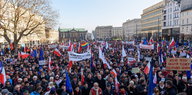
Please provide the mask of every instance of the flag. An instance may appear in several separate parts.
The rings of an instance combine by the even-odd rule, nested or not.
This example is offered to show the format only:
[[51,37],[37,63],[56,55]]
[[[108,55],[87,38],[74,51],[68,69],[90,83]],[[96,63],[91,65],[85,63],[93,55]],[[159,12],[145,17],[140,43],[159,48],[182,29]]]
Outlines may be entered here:
[[2,61],[0,61],[0,80],[1,84],[5,84],[6,80],[6,76],[5,69],[3,65]]
[[144,69],[144,73],[147,74],[149,73],[151,65],[150,62],[150,60],[147,65]]
[[[69,60],[68,66],[66,67],[68,67],[68,71],[71,72],[72,64],[73,66],[73,61]],[[68,49],[69,53],[71,51],[73,51],[73,44],[70,44],[69,48]]]
[[82,50],[82,48],[79,42],[78,48],[78,52],[79,54]]
[[124,51],[124,46],[122,46],[122,57],[126,57],[127,56],[125,50]]
[[30,54],[22,52],[18,54],[18,57],[24,59],[30,56]]
[[72,93],[72,87],[71,83],[70,78],[67,71],[66,72],[66,91],[69,91],[67,92]]
[[49,57],[48,70],[52,70],[51,65],[52,64],[51,57]]
[[53,52],[54,54],[60,57],[62,55],[58,49],[56,48]]
[[153,37],[151,35],[149,42],[149,44],[153,44],[154,42]]
[[82,48],[87,48],[89,45],[90,44],[86,42],[81,44]]
[[39,60],[44,60],[44,52],[42,48],[40,48],[39,55]]
[[47,64],[46,60],[44,58],[44,52],[42,48],[40,48],[39,55],[39,65],[43,65]]
[[117,77],[117,72],[113,69],[114,70],[110,71],[110,75],[111,74],[115,77]]
[[160,44],[158,42],[157,44],[157,53],[159,53],[161,48]]
[[153,79],[153,83],[156,84],[157,84],[157,76],[155,72],[155,75]]
[[105,48],[108,49],[109,47],[109,45],[107,41],[106,44]]
[[85,77],[83,73],[83,70],[85,69],[81,69],[81,81],[82,85],[84,85]]
[[148,91],[148,95],[153,95],[154,89],[156,85],[154,82],[155,82],[155,79],[153,77],[153,66],[150,66],[149,77]]
[[172,40],[169,45],[169,49],[170,48],[176,45],[176,41],[175,43],[174,38],[172,38]]
[[36,49],[32,49],[31,54],[29,54],[33,57],[37,57],[37,50]]
[[148,43],[146,39],[145,39],[141,41],[142,44],[147,45],[148,45]]
[[68,46],[68,51],[73,51],[73,44],[70,43],[69,48]]
[[107,66],[110,70],[111,68],[111,67],[105,58],[104,54],[102,52],[101,48],[99,46],[99,57],[102,61],[105,68]]
[[10,43],[10,50],[13,50],[14,48],[14,47],[13,43]]
[[120,84],[118,80],[117,81],[117,77],[115,77],[115,90],[118,94],[119,90],[119,88]]

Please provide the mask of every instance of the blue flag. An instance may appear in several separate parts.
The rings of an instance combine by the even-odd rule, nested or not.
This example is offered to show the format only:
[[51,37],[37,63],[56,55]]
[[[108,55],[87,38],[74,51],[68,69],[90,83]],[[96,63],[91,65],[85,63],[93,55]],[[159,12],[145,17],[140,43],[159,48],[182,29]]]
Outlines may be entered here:
[[35,49],[34,48],[31,54],[32,57],[37,57],[37,50]]
[[153,64],[151,64],[149,74],[149,80],[148,91],[148,95],[153,95],[154,89],[156,86],[157,85],[153,83],[153,78],[154,80],[153,73]]
[[40,60],[44,60],[44,52],[42,48],[40,48],[39,59]]
[[67,71],[66,72],[66,90],[70,93],[72,93],[72,87],[71,83],[70,78]]
[[144,45],[148,45],[148,43],[146,39],[144,39],[143,42]]

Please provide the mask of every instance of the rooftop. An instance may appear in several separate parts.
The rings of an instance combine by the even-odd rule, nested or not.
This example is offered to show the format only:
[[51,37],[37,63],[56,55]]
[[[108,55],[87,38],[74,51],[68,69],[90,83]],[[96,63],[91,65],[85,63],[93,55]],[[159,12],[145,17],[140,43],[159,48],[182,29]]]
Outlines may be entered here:
[[83,32],[88,31],[83,28],[59,28],[58,31],[63,32],[67,32],[72,31],[75,30],[73,31]]

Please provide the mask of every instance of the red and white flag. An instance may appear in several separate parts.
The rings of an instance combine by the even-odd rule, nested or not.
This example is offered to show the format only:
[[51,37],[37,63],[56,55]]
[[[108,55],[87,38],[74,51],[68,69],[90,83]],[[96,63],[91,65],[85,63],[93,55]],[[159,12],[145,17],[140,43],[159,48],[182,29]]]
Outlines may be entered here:
[[[73,61],[69,60],[68,66],[66,67],[68,67],[68,71],[71,72],[72,64],[73,66]],[[70,45],[68,49],[69,53],[71,51],[73,51],[73,44],[70,43]]]
[[82,50],[81,44],[79,42],[78,48],[78,52],[79,54]]
[[81,81],[82,85],[84,85],[85,77],[83,73],[83,70],[85,69],[81,69]]
[[119,88],[120,84],[118,80],[117,81],[117,77],[115,77],[115,90],[118,94],[119,90]]
[[62,55],[58,49],[56,48],[53,52],[54,54],[60,57]]
[[24,59],[30,56],[30,54],[22,52],[18,54],[19,58],[20,58]]
[[149,42],[150,45],[154,43],[154,41],[151,35]]
[[144,73],[147,74],[149,73],[151,64],[150,65],[150,60],[147,65],[144,69]]
[[155,75],[153,79],[153,83],[156,84],[157,84],[157,76],[155,72]]
[[117,77],[117,73],[114,69],[109,73],[111,74],[115,77]]
[[0,82],[3,84],[5,84],[6,80],[6,75],[4,67],[2,64],[2,63],[1,61],[0,70],[1,70],[0,77]]
[[169,45],[169,48],[173,47],[174,45],[175,47],[176,41],[175,43],[174,38],[172,38],[172,40]]
[[52,70],[51,63],[52,65],[51,57],[49,57],[48,68],[48,70]]

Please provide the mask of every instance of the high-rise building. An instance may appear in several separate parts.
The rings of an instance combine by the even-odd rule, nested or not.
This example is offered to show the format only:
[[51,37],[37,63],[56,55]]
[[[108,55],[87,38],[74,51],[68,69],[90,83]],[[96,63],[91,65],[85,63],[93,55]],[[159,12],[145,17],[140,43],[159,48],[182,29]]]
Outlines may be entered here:
[[192,40],[192,0],[181,0],[181,21],[180,19],[181,23],[180,21],[181,25],[180,29],[181,33],[180,31],[181,34],[180,35],[181,42],[183,40]]
[[96,39],[103,40],[110,40],[112,37],[112,28],[114,27],[110,26],[97,26],[95,29],[95,35]]
[[141,16],[142,29],[142,33],[140,34],[144,37],[147,37],[148,40],[152,35],[154,39],[158,39],[159,36],[160,38],[162,33],[161,28],[162,30],[161,26],[162,26],[161,20],[162,22],[163,11],[165,3],[165,1],[164,0],[147,8],[143,10],[143,12]]
[[141,33],[141,19],[134,19],[132,20],[128,20],[125,22],[124,22],[122,26],[123,26],[124,39],[125,38],[127,40],[132,40],[136,38],[136,37],[139,38],[139,35],[137,34]]
[[173,36],[176,39],[174,40],[179,40],[180,28],[180,14],[181,10],[180,3],[176,2],[178,1],[172,0],[165,0],[165,6],[163,12],[163,19],[162,34],[163,38],[165,38],[167,40],[171,40]]
[[123,39],[123,31],[122,27],[113,27],[112,30],[112,38],[115,39]]

